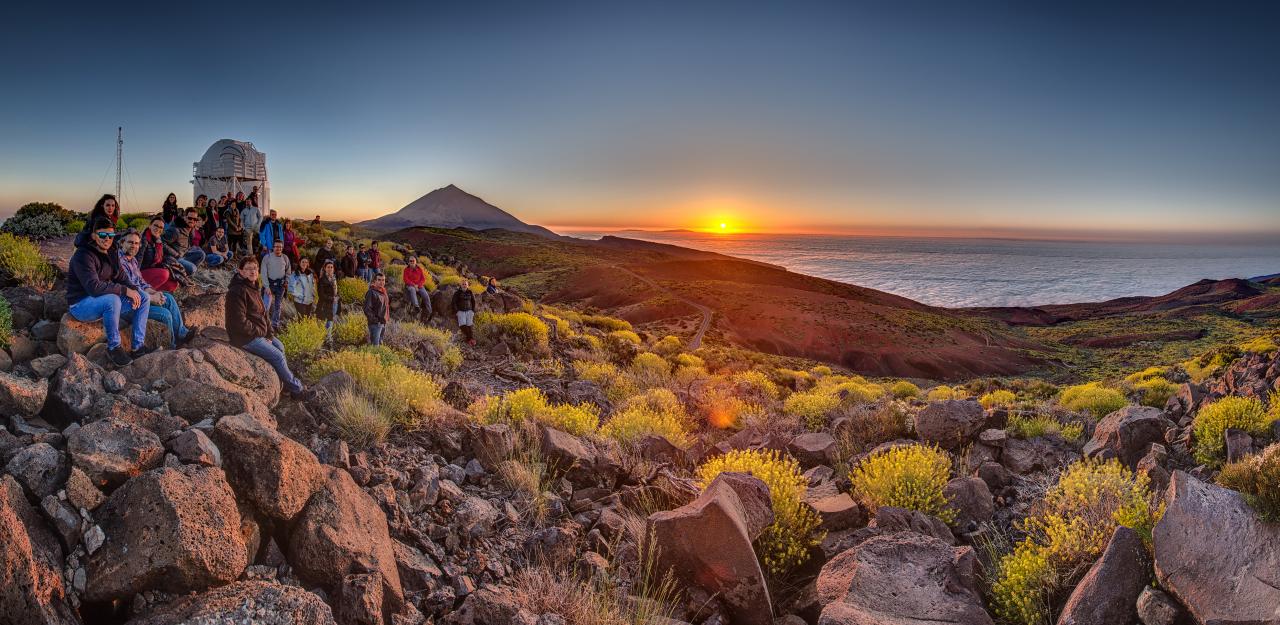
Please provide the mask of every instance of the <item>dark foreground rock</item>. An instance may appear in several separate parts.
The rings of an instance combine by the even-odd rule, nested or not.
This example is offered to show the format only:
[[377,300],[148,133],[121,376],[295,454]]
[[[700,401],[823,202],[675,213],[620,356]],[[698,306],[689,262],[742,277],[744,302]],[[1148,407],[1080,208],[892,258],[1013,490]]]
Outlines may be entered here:
[[60,571],[63,557],[57,538],[49,531],[36,511],[27,501],[21,487],[11,476],[0,476],[0,622],[16,625],[71,625],[78,622],[67,604],[67,598]]
[[330,607],[317,596],[300,588],[261,581],[247,581],[232,584],[200,594],[182,598],[154,610],[150,613],[128,621],[127,625],[177,625],[249,623],[267,625],[335,625]]
[[1150,580],[1150,564],[1146,549],[1139,534],[1130,528],[1120,526],[1115,531],[1105,551],[1075,588],[1064,607],[1058,621],[1058,625],[1100,625],[1110,623],[1132,623],[1137,616],[1137,599]]

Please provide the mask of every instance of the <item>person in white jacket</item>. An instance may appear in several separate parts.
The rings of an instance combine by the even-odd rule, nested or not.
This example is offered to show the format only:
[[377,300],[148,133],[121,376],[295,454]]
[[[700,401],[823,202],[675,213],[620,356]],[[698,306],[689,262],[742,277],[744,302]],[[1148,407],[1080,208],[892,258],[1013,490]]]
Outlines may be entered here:
[[288,287],[290,296],[294,304],[299,316],[313,316],[317,297],[316,278],[310,267],[310,259],[304,256],[300,260],[294,272],[290,274]]

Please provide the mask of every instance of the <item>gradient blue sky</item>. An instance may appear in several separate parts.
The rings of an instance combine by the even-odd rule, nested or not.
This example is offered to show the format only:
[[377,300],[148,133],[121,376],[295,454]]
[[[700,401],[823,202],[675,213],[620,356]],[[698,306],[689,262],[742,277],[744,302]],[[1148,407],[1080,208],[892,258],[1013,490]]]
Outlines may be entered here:
[[160,5],[117,3],[10,8],[0,31],[0,215],[28,201],[49,200],[83,210],[112,185],[115,127],[126,127],[126,210],[156,209],[169,190],[190,201],[190,164],[220,137],[250,140],[268,155],[274,205],[287,214],[359,219],[394,211],[430,189],[454,183],[531,222],[557,227],[704,227],[724,221],[739,229],[803,231],[971,232],[1029,236],[1163,230],[1186,232],[1280,232],[1280,11],[1267,5],[1166,3],[1162,9],[1118,8],[1112,3],[899,3],[491,3],[463,8],[414,3],[249,5],[172,2]]

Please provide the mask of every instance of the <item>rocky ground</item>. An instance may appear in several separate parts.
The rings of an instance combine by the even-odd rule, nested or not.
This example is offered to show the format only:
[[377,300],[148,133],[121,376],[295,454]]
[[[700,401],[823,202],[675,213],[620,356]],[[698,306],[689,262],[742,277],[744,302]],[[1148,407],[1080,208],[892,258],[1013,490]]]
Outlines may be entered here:
[[[354,381],[341,371],[316,382],[303,402],[280,397],[280,380],[262,360],[226,344],[221,299],[226,273],[201,271],[199,285],[181,294],[188,322],[204,329],[186,349],[157,351],[119,369],[107,364],[100,326],[71,320],[60,292],[6,287],[16,330],[0,370],[0,623],[169,625],[181,623],[530,624],[639,622],[717,624],[856,624],[993,623],[988,601],[989,538],[1012,533],[1062,467],[1084,457],[1114,459],[1148,478],[1165,509],[1148,545],[1136,533],[1120,526],[1101,555],[1054,604],[1058,624],[1280,623],[1280,524],[1263,522],[1238,493],[1213,484],[1213,471],[1192,459],[1190,425],[1201,404],[1226,395],[1265,397],[1280,386],[1280,357],[1245,355],[1205,385],[1184,384],[1164,409],[1130,406],[1092,422],[1079,443],[1052,436],[1023,439],[1006,432],[1007,413],[970,400],[906,401],[910,438],[880,445],[931,443],[955,454],[955,476],[945,487],[954,521],[885,505],[871,511],[842,470],[868,452],[842,459],[840,420],[823,431],[798,433],[762,428],[705,432],[684,449],[651,435],[626,452],[557,430],[478,424],[461,412],[478,395],[536,384],[550,397],[607,404],[599,387],[569,375],[541,374],[516,360],[506,344],[465,349],[467,365],[450,379],[444,395],[452,406],[428,426],[360,451],[336,436],[327,419],[330,400]],[[803,504],[817,511],[825,536],[795,573],[779,579],[762,568],[753,545],[775,518],[767,485],[752,475],[727,472],[700,489],[691,470],[706,459],[733,449],[775,449],[800,463],[807,486]],[[549,468],[532,498],[513,483],[511,459],[522,449],[538,454]],[[1258,452],[1278,434],[1228,432],[1226,453],[1235,458]],[[516,311],[523,302],[511,296],[485,299],[485,308]],[[167,344],[163,329],[152,323],[148,340]],[[434,296],[443,305],[452,286]],[[582,607],[594,597],[613,602]],[[672,583],[654,582],[669,569]]]

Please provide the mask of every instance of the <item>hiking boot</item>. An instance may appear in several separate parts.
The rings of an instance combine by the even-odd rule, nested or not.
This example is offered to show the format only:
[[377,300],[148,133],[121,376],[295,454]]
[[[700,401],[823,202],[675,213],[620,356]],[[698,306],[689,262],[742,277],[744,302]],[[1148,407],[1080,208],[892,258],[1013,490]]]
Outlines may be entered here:
[[108,350],[108,356],[113,363],[118,366],[125,366],[130,364],[133,360],[123,346],[121,346]]
[[157,350],[153,347],[148,347],[144,346],[138,349],[128,352],[128,355],[133,359],[138,359]]
[[198,326],[188,326],[186,335],[176,341],[178,346],[183,346],[187,344],[196,337],[200,329]]

